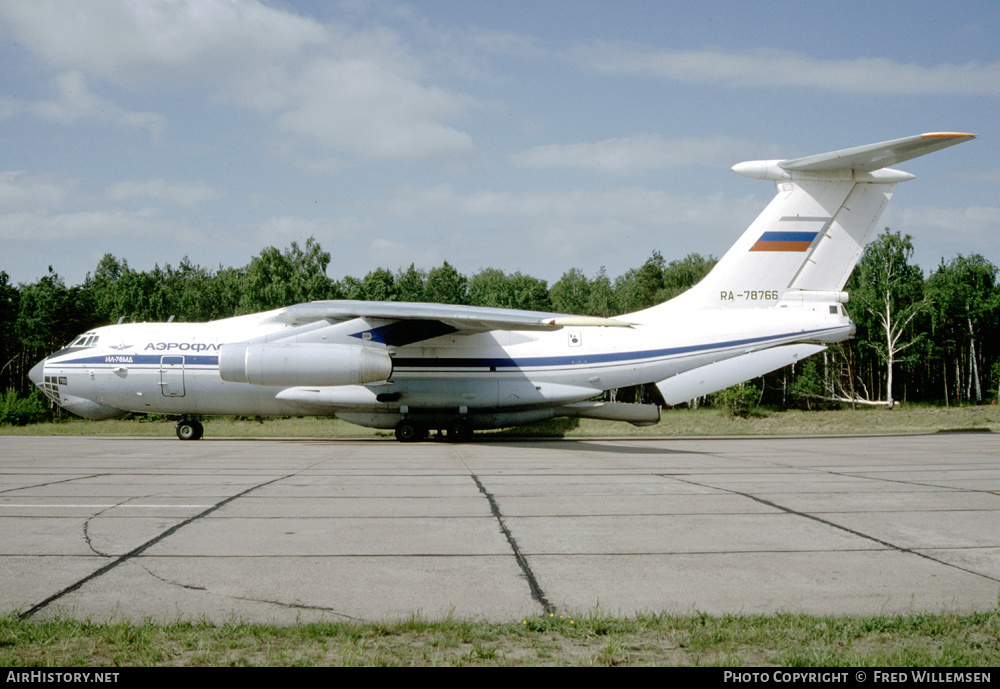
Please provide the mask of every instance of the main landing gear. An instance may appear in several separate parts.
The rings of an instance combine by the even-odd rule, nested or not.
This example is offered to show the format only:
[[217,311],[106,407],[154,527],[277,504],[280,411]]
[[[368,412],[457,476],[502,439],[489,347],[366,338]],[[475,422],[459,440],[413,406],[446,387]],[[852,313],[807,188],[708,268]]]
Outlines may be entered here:
[[176,434],[179,439],[184,440],[198,440],[202,438],[204,433],[203,425],[199,421],[190,419],[181,419],[176,426]]
[[[405,418],[395,426],[395,437],[401,442],[413,442],[427,439],[432,426]],[[451,421],[443,428],[448,442],[457,442],[470,440],[474,434],[472,428],[465,419],[459,418]],[[442,429],[438,429],[439,433]]]
[[402,442],[412,442],[426,439],[429,433],[429,429],[427,427],[407,419],[403,419],[395,426],[395,435],[396,439]]

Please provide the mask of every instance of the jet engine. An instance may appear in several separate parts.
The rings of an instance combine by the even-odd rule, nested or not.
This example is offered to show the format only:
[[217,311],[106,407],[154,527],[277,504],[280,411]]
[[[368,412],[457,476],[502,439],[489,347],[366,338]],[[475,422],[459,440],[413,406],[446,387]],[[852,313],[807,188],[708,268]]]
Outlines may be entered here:
[[223,381],[273,386],[324,386],[363,385],[387,380],[392,372],[392,360],[385,351],[365,346],[342,344],[314,344],[306,343],[284,344],[262,343],[253,344],[235,343],[220,346],[219,369]]

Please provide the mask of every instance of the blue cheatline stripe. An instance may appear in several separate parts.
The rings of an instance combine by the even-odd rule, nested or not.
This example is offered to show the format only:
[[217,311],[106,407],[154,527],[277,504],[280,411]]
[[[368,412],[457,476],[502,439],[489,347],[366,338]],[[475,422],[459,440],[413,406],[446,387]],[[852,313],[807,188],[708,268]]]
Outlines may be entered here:
[[452,369],[467,368],[495,368],[499,369],[594,365],[599,364],[635,362],[665,357],[705,352],[719,349],[758,344],[774,340],[775,345],[799,341],[805,337],[838,330],[842,327],[838,327],[774,336],[769,336],[690,346],[639,351],[602,353],[598,354],[543,357],[503,358],[450,357],[444,358],[393,357],[393,370],[413,369],[448,368]]
[[218,355],[164,354],[145,355],[129,354],[114,354],[112,355],[104,355],[84,357],[78,359],[53,361],[49,358],[48,365],[58,366],[80,364],[135,365],[143,365],[154,364],[159,365],[164,357],[175,359],[184,356],[184,366],[218,366]]
[[[775,345],[788,344],[813,336],[841,330],[843,326],[815,330],[687,346],[646,350],[588,354],[577,353],[570,355],[513,358],[505,357],[393,357],[393,369],[435,368],[448,369],[475,368],[483,369],[496,368],[510,369],[626,363],[631,361],[638,362],[665,357],[694,354],[723,349],[771,342]],[[162,357],[175,355],[105,355],[85,357],[73,360],[49,361],[47,365],[58,366],[85,365],[160,365]],[[218,355],[185,355],[184,367],[218,367]]]

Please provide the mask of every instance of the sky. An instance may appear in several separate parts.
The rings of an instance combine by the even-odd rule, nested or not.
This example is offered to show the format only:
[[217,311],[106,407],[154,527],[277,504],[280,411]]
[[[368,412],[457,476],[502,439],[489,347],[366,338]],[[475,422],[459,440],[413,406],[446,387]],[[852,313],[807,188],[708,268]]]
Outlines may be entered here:
[[471,0],[0,0],[0,267],[14,283],[32,283],[54,269],[70,285],[81,284],[108,252],[140,271],[188,260],[204,267],[243,266],[269,245],[283,249],[313,237],[332,257],[328,277],[362,276],[379,267],[431,269],[447,261],[468,276],[488,267],[554,282],[572,268],[616,277],[659,251],[668,262],[691,253],[720,257],[774,195],[774,183],[736,176],[730,166],[745,160],[793,158],[933,131],[975,132],[980,138],[897,166],[918,177],[899,186],[880,224],[913,237],[914,259],[926,272],[954,256],[978,253],[1000,264],[1000,2],[980,1],[697,2],[565,0],[488,2]]

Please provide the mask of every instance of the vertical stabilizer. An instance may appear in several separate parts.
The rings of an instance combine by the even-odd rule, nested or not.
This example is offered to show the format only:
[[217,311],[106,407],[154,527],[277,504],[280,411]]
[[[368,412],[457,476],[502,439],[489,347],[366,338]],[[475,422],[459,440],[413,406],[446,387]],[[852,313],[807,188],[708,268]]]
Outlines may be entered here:
[[804,292],[840,293],[861,255],[898,182],[913,179],[913,175],[886,167],[973,138],[971,134],[932,133],[792,160],[751,161],[734,166],[733,171],[745,176],[776,181],[777,195],[713,269],[699,284],[670,302],[630,316],[638,322],[679,308],[746,309],[774,307],[781,300],[807,298]]

